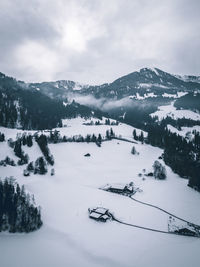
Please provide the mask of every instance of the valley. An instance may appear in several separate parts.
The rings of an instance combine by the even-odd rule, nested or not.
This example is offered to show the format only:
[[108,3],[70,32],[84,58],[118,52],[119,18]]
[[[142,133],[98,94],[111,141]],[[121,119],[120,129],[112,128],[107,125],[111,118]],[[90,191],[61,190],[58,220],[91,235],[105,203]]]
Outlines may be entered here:
[[[112,83],[100,86],[78,85],[74,82],[64,81],[36,84],[24,84],[2,74],[0,82],[1,103],[0,110],[0,131],[1,135],[0,150],[0,174],[2,181],[7,177],[26,190],[30,196],[34,195],[34,205],[41,208],[42,225],[39,225],[38,230],[30,233],[20,233],[13,231],[1,231],[0,246],[2,261],[5,267],[13,267],[16,261],[20,267],[67,266],[107,266],[135,266],[140,267],[157,265],[161,267],[176,266],[199,266],[200,258],[198,252],[200,243],[199,232],[200,218],[198,213],[200,184],[198,172],[199,164],[199,133],[200,117],[198,109],[198,101],[191,107],[193,99],[199,98],[199,85],[194,78],[190,81],[181,79],[158,69],[150,69],[146,68],[116,80]],[[108,184],[122,186],[132,183],[137,190],[132,197],[100,190]],[[112,220],[108,220],[104,223],[90,218],[88,209],[107,208],[112,215]],[[163,172],[161,176],[157,175],[155,166]],[[9,227],[3,220],[4,227]]]

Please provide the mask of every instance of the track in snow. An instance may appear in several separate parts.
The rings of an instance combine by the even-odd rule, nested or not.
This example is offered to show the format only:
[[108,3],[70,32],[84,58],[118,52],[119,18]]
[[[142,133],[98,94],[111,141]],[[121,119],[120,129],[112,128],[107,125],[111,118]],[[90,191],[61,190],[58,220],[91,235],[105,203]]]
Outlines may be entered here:
[[130,199],[132,199],[132,200],[144,205],[146,205],[157,209],[176,218],[191,225],[195,227],[198,227],[200,230],[200,225],[195,224],[190,222],[175,215],[157,206],[144,202],[140,201],[136,199],[131,196],[130,195]]

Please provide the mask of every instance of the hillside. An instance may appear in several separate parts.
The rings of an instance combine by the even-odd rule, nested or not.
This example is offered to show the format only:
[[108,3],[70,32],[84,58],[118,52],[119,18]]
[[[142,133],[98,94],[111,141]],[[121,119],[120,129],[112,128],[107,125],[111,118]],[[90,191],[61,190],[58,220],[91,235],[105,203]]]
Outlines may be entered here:
[[53,82],[33,83],[29,85],[29,88],[39,90],[43,93],[53,98],[66,98],[69,94],[82,95],[91,95],[98,99],[102,98],[113,99],[121,99],[128,96],[137,96],[137,93],[142,96],[146,94],[154,93],[155,96],[162,96],[164,92],[170,95],[175,95],[179,92],[184,91],[188,92],[195,90],[200,90],[200,84],[196,81],[198,81],[198,77],[191,79],[184,79],[180,76],[171,74],[163,71],[157,68],[152,69],[150,68],[143,68],[138,71],[136,71],[125,76],[121,77],[109,84],[104,84],[97,86],[81,85],[75,82],[66,80]]
[[65,118],[70,118],[75,117],[79,115],[85,117],[92,116],[95,112],[96,116],[101,116],[102,112],[98,111],[77,103],[75,101],[69,102],[64,102],[61,100],[53,99],[42,93],[37,90],[27,90],[25,84],[5,75],[0,72],[0,125],[6,127],[26,129],[30,130],[33,129],[51,129],[58,126],[61,126],[61,120]]
[[[179,178],[169,167],[165,166],[167,171],[167,179],[162,181],[144,175],[153,170],[152,166],[154,161],[158,159],[164,150],[139,142],[134,145],[140,155],[132,155],[131,151],[133,144],[128,142],[117,140],[104,141],[100,148],[94,143],[77,143],[73,142],[49,144],[49,148],[55,159],[55,176],[50,176],[50,169],[46,175],[32,174],[28,177],[23,176],[23,170],[26,166],[13,166],[1,167],[1,176],[4,177],[9,175],[14,176],[19,184],[24,184],[26,189],[32,194],[34,194],[38,204],[42,207],[43,228],[33,234],[25,235],[2,233],[0,241],[1,259],[6,266],[12,266],[17,262],[21,267],[48,266],[66,267],[66,263],[72,266],[124,266],[133,266],[133,262],[138,267],[158,265],[162,267],[173,266],[179,266],[188,267],[192,261],[192,266],[197,267],[200,259],[198,252],[200,241],[192,237],[188,237],[158,233],[127,226],[113,221],[102,223],[92,220],[88,216],[88,208],[99,206],[108,208],[116,217],[122,221],[167,232],[169,216],[164,213],[153,208],[142,205],[133,201],[127,197],[98,189],[106,184],[125,184],[132,181],[141,190],[134,195],[136,199],[156,205],[193,223],[200,224],[198,213],[198,208],[200,204],[199,194],[187,186],[187,181]],[[105,136],[106,130],[110,129],[111,125],[85,125],[88,121],[79,118],[63,121],[66,127],[57,129],[61,135],[71,136],[81,134],[85,136],[93,133]],[[112,127],[114,132],[119,136],[132,140],[133,127],[121,123]],[[35,142],[31,148],[23,146],[23,148],[32,160],[42,154]],[[14,129],[0,128],[0,132],[4,132],[6,139],[15,137],[18,131]],[[6,142],[1,142],[1,160],[7,154],[8,146]],[[14,152],[9,148],[9,155],[15,159]],[[91,157],[84,157],[85,153],[90,153]],[[7,257],[8,253],[12,254],[12,257]],[[149,246],[149,239],[153,245]],[[161,158],[160,162],[165,165]],[[137,133],[142,132],[137,129]]]

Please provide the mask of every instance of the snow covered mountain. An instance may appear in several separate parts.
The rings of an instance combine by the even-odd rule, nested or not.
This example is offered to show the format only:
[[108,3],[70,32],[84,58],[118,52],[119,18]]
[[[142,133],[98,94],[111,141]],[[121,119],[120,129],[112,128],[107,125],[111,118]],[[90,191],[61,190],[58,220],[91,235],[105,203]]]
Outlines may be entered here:
[[[88,107],[79,104],[74,101],[66,102],[60,99],[55,98],[51,98],[46,94],[41,92],[37,87],[36,91],[34,87],[29,87],[29,85],[23,82],[19,81],[0,73],[0,125],[6,127],[28,129],[43,129],[52,128],[61,125],[61,120],[65,118],[69,118],[79,116],[92,116],[96,111]],[[60,82],[61,85],[67,84],[76,89],[78,85],[74,83],[68,83]],[[102,115],[100,111],[96,112],[97,117]]]
[[179,75],[175,75],[175,77],[177,77],[179,79],[184,80],[182,81],[189,82],[200,83],[200,76],[188,75],[182,75],[184,76]]
[[51,82],[34,83],[28,84],[27,88],[32,89],[42,92],[42,93],[47,95],[52,98],[57,99],[63,99],[67,98],[68,94],[71,93],[80,91],[89,87],[88,85],[84,85],[77,82],[66,80],[59,80],[61,81]]
[[[0,209],[0,246],[2,266],[39,267],[69,266],[142,267],[150,266],[177,267],[199,266],[200,220],[198,213],[200,202],[199,193],[194,190],[200,191],[200,130],[199,83],[186,82],[158,69],[149,69],[145,68],[116,80],[112,83],[99,86],[84,86],[68,81],[63,81],[35,84],[28,84],[0,74],[0,205],[4,204],[4,209]],[[39,213],[39,221],[35,228],[29,228],[30,218],[34,221]],[[7,217],[8,210],[13,210],[7,205],[8,199],[18,214],[10,212],[13,216]],[[11,177],[13,200],[11,196],[8,182],[3,182],[5,177]],[[107,217],[97,212],[93,216],[88,211],[97,209],[108,213]],[[21,204],[20,196],[27,200],[28,214]],[[29,232],[34,229],[38,231],[27,234],[9,233],[4,231],[8,229],[12,232]],[[134,195],[127,195],[127,191],[121,191],[131,185]],[[107,188],[111,185],[115,190],[115,194],[103,189]],[[99,222],[99,216],[105,217],[106,223]],[[33,203],[38,209],[32,217]],[[33,202],[29,202],[30,195],[34,195]],[[5,190],[4,196],[5,204],[2,195]]]
[[30,88],[34,88],[53,98],[63,98],[67,97],[69,93],[73,94],[74,93],[81,95],[91,95],[98,99],[101,98],[118,99],[118,100],[128,96],[130,96],[138,94],[144,96],[145,93],[151,94],[154,93],[154,96],[159,96],[165,93],[174,95],[178,92],[190,92],[196,90],[200,90],[199,77],[193,76],[184,76],[188,78],[187,79],[177,75],[173,75],[163,71],[157,68],[145,68],[134,72],[120,78],[111,83],[107,84],[103,84],[98,86],[80,85],[81,84],[71,81],[63,80],[63,81],[39,83],[35,84],[33,83],[29,85]]

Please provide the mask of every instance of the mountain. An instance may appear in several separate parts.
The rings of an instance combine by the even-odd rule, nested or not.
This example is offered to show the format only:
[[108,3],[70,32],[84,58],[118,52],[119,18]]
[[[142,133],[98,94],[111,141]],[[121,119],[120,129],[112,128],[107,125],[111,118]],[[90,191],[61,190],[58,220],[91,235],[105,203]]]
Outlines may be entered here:
[[157,68],[142,68],[142,69],[129,74],[118,79],[111,83],[107,83],[97,86],[81,85],[75,82],[71,81],[61,81],[51,82],[35,83],[29,84],[29,88],[33,89],[38,90],[52,98],[59,98],[66,99],[70,94],[81,95],[91,95],[98,99],[101,98],[118,99],[118,100],[128,96],[133,96],[137,97],[137,93],[138,95],[143,96],[148,93],[148,94],[152,94],[152,93],[156,96],[162,96],[163,93],[174,94],[181,91],[184,92],[192,91],[196,90],[200,90],[199,77],[193,76],[186,76],[189,77],[184,79],[180,76],[170,74],[161,70]]
[[73,81],[67,80],[59,80],[61,81],[51,82],[33,83],[31,83],[27,85],[25,84],[24,86],[29,89],[35,90],[47,95],[48,96],[55,99],[63,99],[67,98],[68,94],[71,93],[80,91],[90,86],[86,85],[83,85],[79,83]]
[[79,104],[74,101],[70,103],[66,103],[59,99],[53,99],[37,90],[29,87],[26,83],[17,81],[13,78],[9,77],[2,73],[0,73],[0,126],[8,127],[12,128],[33,129],[39,130],[44,129],[54,128],[62,124],[61,120],[65,118],[72,118],[78,116],[83,116],[87,117],[95,115],[100,116],[103,114],[100,112],[92,109],[83,105]]
[[186,82],[189,82],[200,83],[200,76],[186,75],[180,76],[182,75],[175,75],[176,78],[177,76],[177,78]]

